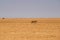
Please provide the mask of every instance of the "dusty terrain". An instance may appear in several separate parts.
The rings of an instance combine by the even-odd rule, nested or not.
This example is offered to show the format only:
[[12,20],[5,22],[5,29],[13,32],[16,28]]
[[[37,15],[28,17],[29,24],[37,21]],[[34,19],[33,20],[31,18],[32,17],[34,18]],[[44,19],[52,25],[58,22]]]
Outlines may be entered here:
[[0,18],[0,40],[60,40],[60,18],[7,18],[3,19],[5,18]]

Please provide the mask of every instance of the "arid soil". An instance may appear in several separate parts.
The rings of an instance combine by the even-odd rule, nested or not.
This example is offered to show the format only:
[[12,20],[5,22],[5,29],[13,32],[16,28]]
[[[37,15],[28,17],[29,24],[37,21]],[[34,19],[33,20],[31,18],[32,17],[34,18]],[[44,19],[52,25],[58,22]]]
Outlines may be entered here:
[[0,18],[0,40],[60,40],[60,18]]

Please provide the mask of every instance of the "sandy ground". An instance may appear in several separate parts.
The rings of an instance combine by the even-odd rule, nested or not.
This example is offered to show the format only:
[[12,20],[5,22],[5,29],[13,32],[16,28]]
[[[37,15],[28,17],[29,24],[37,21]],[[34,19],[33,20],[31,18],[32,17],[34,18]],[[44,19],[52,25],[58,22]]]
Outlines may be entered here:
[[60,18],[7,18],[3,19],[5,18],[0,18],[0,40],[60,40]]

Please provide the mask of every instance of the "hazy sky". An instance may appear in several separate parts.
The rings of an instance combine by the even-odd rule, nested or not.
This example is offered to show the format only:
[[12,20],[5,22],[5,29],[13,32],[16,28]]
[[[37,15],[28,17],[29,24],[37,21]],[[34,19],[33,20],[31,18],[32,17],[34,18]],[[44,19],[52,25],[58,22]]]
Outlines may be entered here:
[[25,18],[60,18],[60,0],[0,0],[0,17],[7,17],[11,18],[9,17],[16,18],[22,18],[20,17]]

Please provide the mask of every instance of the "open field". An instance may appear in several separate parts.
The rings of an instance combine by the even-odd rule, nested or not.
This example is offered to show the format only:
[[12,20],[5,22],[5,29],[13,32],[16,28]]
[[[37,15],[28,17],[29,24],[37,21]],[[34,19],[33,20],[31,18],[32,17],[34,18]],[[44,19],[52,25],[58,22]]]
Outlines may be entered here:
[[6,19],[2,18],[4,19],[0,18],[0,40],[60,40],[60,18],[4,18]]

